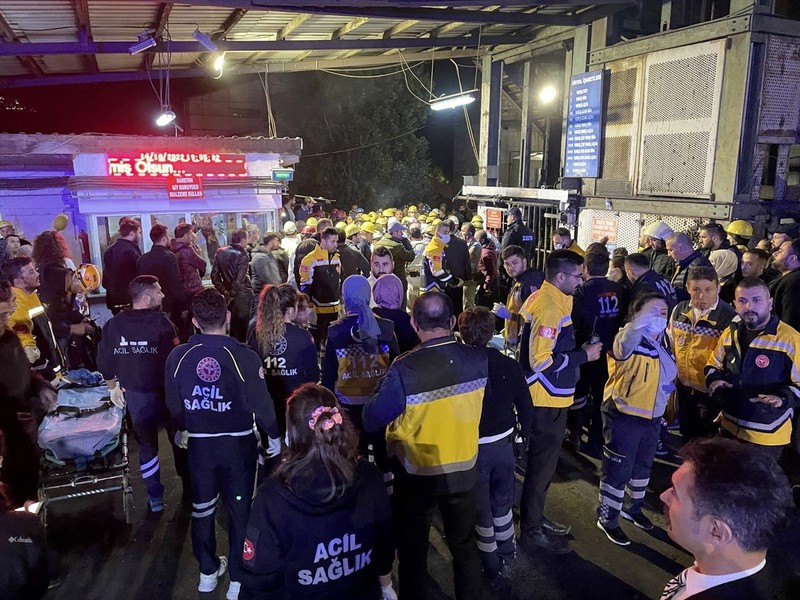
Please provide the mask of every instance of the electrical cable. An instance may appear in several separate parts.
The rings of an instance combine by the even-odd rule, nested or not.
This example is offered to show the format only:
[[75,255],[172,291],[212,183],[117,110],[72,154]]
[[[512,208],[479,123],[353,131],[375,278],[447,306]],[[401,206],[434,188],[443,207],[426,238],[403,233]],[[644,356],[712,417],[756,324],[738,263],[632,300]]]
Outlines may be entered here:
[[416,133],[427,126],[427,124],[417,127],[417,128],[392,137],[381,140],[368,144],[357,147],[346,149],[313,154],[303,154],[303,158],[317,157],[336,154],[345,153],[368,148],[409,135]]

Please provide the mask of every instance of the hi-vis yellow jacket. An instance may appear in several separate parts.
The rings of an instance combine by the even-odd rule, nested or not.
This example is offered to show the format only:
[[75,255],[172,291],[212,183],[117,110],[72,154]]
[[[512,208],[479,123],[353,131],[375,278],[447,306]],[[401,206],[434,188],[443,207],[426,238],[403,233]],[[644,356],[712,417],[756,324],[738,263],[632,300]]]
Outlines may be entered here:
[[668,332],[672,341],[674,354],[678,370],[678,378],[682,384],[703,392],[707,392],[705,380],[705,367],[718,342],[720,337],[736,315],[735,309],[720,299],[717,306],[707,315],[697,319],[689,301],[680,302],[673,311]]
[[573,298],[563,293],[546,280],[539,290],[531,294],[520,309],[520,315],[526,320],[521,337],[520,362],[527,381],[534,407],[565,408],[572,406],[580,365],[587,361],[586,352],[576,346],[571,314]]
[[299,283],[301,291],[310,295],[315,313],[320,314],[337,314],[340,302],[340,278],[341,266],[338,252],[330,253],[318,245],[303,258],[300,264],[300,279]]
[[452,276],[447,267],[445,250],[446,244],[435,234],[426,247],[423,253],[424,258],[423,265],[423,275],[421,285],[421,292],[428,292],[432,290],[444,291]]
[[604,391],[604,399],[613,401],[619,411],[626,414],[647,419],[652,419],[659,415],[655,415],[656,401],[658,395],[660,382],[660,374],[659,354],[652,340],[642,336],[631,355],[625,359],[615,356],[613,348],[609,351],[607,356],[609,375]]
[[[721,426],[738,438],[752,443],[769,446],[787,445],[791,440],[793,411],[800,400],[800,333],[773,315],[762,332],[757,335],[743,355],[740,341],[745,326],[743,322],[732,322],[722,335],[706,367],[706,383],[710,386],[714,381],[724,380],[732,384],[733,388],[721,388],[714,392],[722,398]],[[774,395],[784,399],[779,408],[760,402],[750,402],[760,394]]]

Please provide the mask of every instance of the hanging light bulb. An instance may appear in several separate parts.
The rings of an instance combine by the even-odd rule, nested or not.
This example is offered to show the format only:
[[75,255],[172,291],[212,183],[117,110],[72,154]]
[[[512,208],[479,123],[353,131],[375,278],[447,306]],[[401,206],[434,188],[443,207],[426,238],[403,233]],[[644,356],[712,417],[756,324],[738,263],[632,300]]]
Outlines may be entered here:
[[557,96],[557,91],[555,87],[551,85],[547,85],[539,91],[539,99],[541,102],[546,104],[552,102]]
[[217,72],[222,73],[224,66],[225,61],[224,57],[224,53],[220,53],[214,58],[213,63],[213,69]]
[[167,106],[162,108],[162,113],[157,117],[156,122],[156,126],[163,127],[170,124],[176,119],[176,115],[171,109],[171,107]]

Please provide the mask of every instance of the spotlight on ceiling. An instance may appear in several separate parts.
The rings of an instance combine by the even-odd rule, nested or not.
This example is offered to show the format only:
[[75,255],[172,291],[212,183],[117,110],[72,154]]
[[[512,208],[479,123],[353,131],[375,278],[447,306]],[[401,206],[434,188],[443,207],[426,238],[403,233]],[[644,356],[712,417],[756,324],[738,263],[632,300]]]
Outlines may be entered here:
[[135,55],[144,51],[157,45],[157,43],[153,36],[154,30],[150,29],[140,32],[137,36],[139,41],[128,48],[131,55]]
[[212,39],[208,35],[202,32],[198,29],[199,30],[194,31],[192,35],[204,48],[210,52],[215,52],[219,49]]
[[430,104],[430,109],[437,111],[445,110],[469,104],[475,101],[475,97],[470,94],[477,90],[469,90],[469,91],[447,96],[443,96],[432,101]]
[[162,112],[156,119],[156,126],[163,127],[173,122],[176,118],[176,114],[168,107],[163,107]]
[[551,102],[556,99],[558,93],[555,87],[551,85],[547,85],[541,89],[539,93],[539,99],[542,103],[546,104]]

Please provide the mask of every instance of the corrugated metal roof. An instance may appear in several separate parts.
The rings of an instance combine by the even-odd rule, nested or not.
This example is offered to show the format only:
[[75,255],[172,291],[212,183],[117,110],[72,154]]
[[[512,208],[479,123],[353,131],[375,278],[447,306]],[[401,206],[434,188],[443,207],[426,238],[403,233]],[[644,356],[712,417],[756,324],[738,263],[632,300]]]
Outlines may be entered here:
[[[400,2],[386,2],[379,10],[386,11],[373,18],[367,8],[343,7],[353,15],[325,14],[342,8],[343,3],[308,0],[307,13],[253,9],[248,2],[229,1],[225,7],[181,2],[87,0],[91,30],[86,33],[96,42],[114,42],[123,50],[135,43],[139,32],[157,26],[161,14],[167,11],[166,27],[156,34],[173,41],[196,43],[191,34],[198,29],[219,40],[218,45],[263,42],[263,48],[231,51],[227,64],[297,60],[316,61],[343,57],[356,58],[387,54],[391,59],[391,44],[402,47],[406,40],[431,40],[431,46],[414,46],[413,52],[428,51],[450,38],[471,36],[465,45],[474,49],[480,31],[482,46],[492,45],[492,37],[505,36],[502,45],[509,46],[509,34],[519,35],[520,45],[532,38],[533,27],[527,23],[449,22],[450,14],[467,18],[467,13],[449,12],[439,21],[435,6],[422,8],[424,15],[408,11]],[[1,0],[0,15],[17,40],[0,40],[5,42],[74,44],[70,49],[41,46],[49,52],[36,58],[46,74],[90,73],[95,62],[86,60],[80,53],[81,32],[74,2],[69,0]],[[567,16],[582,8],[594,6],[591,0],[570,0],[572,4],[548,4],[547,0],[533,0],[532,4],[520,0],[519,5],[497,9],[497,5],[463,7],[456,2],[441,6],[496,16],[503,13],[530,13]],[[100,73],[143,72],[146,54],[136,55],[104,53],[100,47],[95,57]],[[33,60],[0,56],[0,84],[26,74],[34,76]],[[180,51],[172,55],[171,68],[192,68],[207,53]],[[278,37],[293,43],[331,41],[324,49],[281,48],[270,46]],[[364,40],[364,48],[346,46]],[[14,47],[7,44],[3,51],[12,52]],[[75,53],[58,55],[57,50]],[[604,0],[617,4],[621,0]]]

